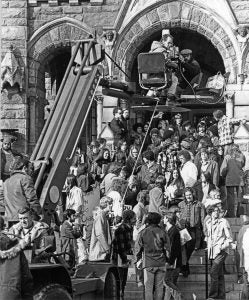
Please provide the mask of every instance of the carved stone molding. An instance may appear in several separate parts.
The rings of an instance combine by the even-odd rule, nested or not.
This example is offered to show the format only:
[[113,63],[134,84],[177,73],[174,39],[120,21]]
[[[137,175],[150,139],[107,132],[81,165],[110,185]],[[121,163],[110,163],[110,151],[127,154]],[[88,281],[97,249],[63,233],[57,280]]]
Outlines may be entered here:
[[1,63],[1,90],[7,88],[7,84],[9,84],[12,88],[16,83],[21,91],[23,87],[24,68],[21,67],[18,61],[13,52],[13,46],[10,46],[10,47]]

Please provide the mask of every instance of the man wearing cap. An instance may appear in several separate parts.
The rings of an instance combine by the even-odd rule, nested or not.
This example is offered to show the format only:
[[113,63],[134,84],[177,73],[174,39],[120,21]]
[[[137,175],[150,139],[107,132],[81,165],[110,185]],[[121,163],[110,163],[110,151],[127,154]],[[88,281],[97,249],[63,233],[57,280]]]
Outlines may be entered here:
[[4,186],[5,215],[6,221],[8,222],[9,226],[19,221],[18,215],[18,211],[23,208],[27,206],[33,209],[37,214],[41,214],[41,207],[35,190],[33,181],[31,176],[34,169],[32,164],[29,160],[24,157],[19,157],[21,156],[15,158],[11,166],[13,171],[11,176],[5,181]]
[[179,85],[181,89],[183,89],[187,88],[189,84],[188,85],[187,81],[190,83],[193,78],[199,74],[200,74],[201,71],[199,63],[194,59],[193,58],[192,54],[192,50],[188,49],[183,49],[180,53],[179,60],[180,58],[180,68],[182,72],[181,76],[182,75],[183,75]]
[[3,136],[2,140],[1,138],[2,146],[0,152],[0,170],[1,168],[0,179],[2,179],[4,181],[8,178],[10,177],[10,166],[16,156],[20,155],[12,150],[11,148],[11,144],[15,141],[15,138],[12,136]]

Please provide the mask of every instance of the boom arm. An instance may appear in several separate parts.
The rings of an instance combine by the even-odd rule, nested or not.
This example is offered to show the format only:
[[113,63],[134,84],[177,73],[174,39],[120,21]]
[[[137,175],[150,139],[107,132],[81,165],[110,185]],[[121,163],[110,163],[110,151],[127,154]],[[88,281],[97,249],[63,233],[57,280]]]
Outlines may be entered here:
[[[57,95],[54,108],[45,125],[37,144],[31,157],[33,161],[41,158],[45,158],[45,160],[52,159],[52,167],[44,184],[40,198],[40,202],[43,209],[45,220],[49,222],[60,197],[60,192],[62,189],[69,171],[70,165],[68,161],[75,149],[75,146],[83,129],[94,98],[95,91],[99,83],[100,75],[97,63],[102,60],[101,50],[94,40],[88,40],[77,44],[73,55],[71,59],[60,88]],[[43,180],[44,172],[46,168],[46,163],[43,163],[35,184],[36,189]],[[80,64],[76,69],[74,65],[75,56],[79,57],[79,52],[82,59]]]

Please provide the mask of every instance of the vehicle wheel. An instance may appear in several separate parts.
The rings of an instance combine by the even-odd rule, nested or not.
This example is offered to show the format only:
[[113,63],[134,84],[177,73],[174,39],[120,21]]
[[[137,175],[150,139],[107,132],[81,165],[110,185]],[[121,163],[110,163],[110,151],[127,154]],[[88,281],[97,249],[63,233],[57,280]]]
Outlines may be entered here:
[[49,284],[44,287],[34,296],[34,300],[56,300],[54,299],[63,300],[72,300],[72,298],[65,288],[59,284]]
[[105,280],[104,295],[104,299],[108,299],[113,300],[119,299],[119,287],[117,281],[117,279],[114,273],[110,271],[109,271],[107,275]]

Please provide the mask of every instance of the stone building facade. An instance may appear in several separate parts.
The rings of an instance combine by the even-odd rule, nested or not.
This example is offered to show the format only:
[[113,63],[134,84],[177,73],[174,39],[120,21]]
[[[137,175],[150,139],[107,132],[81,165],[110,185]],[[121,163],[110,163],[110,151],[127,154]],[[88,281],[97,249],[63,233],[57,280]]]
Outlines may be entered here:
[[[227,115],[249,119],[249,34],[247,30],[249,23],[249,1],[236,0],[131,0],[9,0],[1,0],[1,7],[1,106],[0,125],[1,129],[18,129],[19,141],[17,146],[27,153],[31,152],[38,138],[53,102],[67,64],[70,58],[71,49],[77,40],[88,38],[91,34],[100,40],[104,33],[110,30],[115,33],[115,39],[111,52],[112,57],[123,69],[124,73],[112,64],[113,75],[122,80],[137,81],[136,68],[136,59],[139,52],[148,51],[148,45],[155,39],[160,38],[161,31],[166,28],[170,29],[173,35],[181,45],[190,47],[203,66],[207,76],[214,75],[216,71],[230,72],[227,94],[224,101],[217,106],[225,109]],[[110,121],[112,107],[118,103],[124,106],[128,104],[124,100],[107,97],[103,97],[100,92],[97,97],[86,127],[85,136],[88,140],[100,133],[103,122]],[[195,113],[214,110],[214,106],[208,107],[200,103],[193,108]],[[133,118],[139,118],[139,114],[134,113]]]

